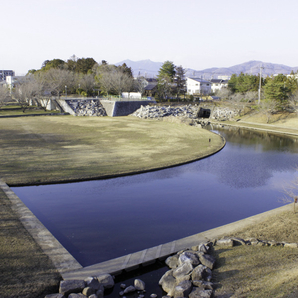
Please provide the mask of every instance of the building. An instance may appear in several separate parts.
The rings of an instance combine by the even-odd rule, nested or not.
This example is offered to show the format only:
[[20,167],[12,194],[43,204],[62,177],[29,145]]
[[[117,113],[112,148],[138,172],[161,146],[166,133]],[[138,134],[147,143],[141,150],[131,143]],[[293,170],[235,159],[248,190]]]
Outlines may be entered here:
[[211,84],[212,93],[216,93],[215,92],[222,89],[223,87],[226,88],[228,87],[228,80],[216,79],[212,79],[210,80]]
[[207,81],[203,79],[199,78],[190,78],[188,77],[186,78],[187,94],[192,95],[207,95],[211,93],[212,92],[211,85],[212,85],[210,81]]
[[15,72],[12,70],[0,70],[0,81],[6,81],[6,77],[9,76],[15,76]]

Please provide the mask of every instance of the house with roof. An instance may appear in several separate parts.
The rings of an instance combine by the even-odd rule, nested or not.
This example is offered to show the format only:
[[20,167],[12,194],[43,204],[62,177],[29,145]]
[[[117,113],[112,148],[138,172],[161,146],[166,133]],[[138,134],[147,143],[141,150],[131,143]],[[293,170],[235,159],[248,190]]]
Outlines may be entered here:
[[228,80],[218,79],[212,79],[210,80],[211,84],[212,93],[216,93],[215,92],[222,89],[223,88],[227,88],[228,86]]
[[201,78],[193,78],[187,77],[186,80],[187,94],[192,95],[207,95],[211,93],[212,92],[211,85],[212,85],[210,81],[207,81]]

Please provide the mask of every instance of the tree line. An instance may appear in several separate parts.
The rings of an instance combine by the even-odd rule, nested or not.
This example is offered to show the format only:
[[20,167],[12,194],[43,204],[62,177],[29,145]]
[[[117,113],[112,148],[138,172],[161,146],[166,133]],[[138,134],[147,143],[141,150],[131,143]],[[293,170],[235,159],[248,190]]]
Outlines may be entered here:
[[[264,78],[257,75],[251,75],[242,73],[238,75],[234,74],[231,77],[228,83],[228,87],[222,89],[217,93],[222,99],[226,99],[236,105],[245,107],[246,104],[250,104],[251,107],[266,114],[267,118],[267,122],[269,122],[271,115],[279,111],[298,112],[298,73],[292,73],[288,76],[281,74],[274,76],[268,76]],[[257,105],[251,105],[257,103]]]
[[[139,92],[143,95],[146,84],[147,84],[143,77],[134,78],[133,73],[131,68],[124,64],[118,66],[111,64],[104,60],[99,63],[92,58],[78,58],[74,55],[65,61],[61,59],[45,60],[42,64],[40,70],[33,69],[29,70],[25,77],[18,80],[10,91],[10,93],[24,109],[28,106],[30,100],[34,100],[38,103],[42,99],[48,98],[55,97],[77,94],[81,96],[108,96],[112,95],[121,97],[122,92]],[[167,61],[161,66],[156,80],[157,88],[155,95],[162,100],[166,100],[170,98],[178,98],[186,93],[185,82],[185,71],[182,66],[175,66],[172,61]],[[0,90],[0,99],[8,96],[8,90]]]

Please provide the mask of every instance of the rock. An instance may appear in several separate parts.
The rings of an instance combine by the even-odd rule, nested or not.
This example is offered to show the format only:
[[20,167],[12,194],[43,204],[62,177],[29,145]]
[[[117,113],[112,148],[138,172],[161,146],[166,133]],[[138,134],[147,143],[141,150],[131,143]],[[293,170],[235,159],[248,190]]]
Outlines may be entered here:
[[145,284],[142,280],[138,279],[135,279],[134,282],[134,286],[136,290],[141,291],[145,290]]
[[67,298],[62,294],[57,293],[53,294],[50,294],[45,296],[45,298]]
[[183,297],[188,297],[188,296],[191,291],[192,287],[192,283],[189,281],[182,281],[175,287],[174,292],[174,298]]
[[232,239],[219,239],[221,240],[217,240],[216,243],[217,246],[226,247],[233,247],[234,245],[234,243]]
[[86,296],[81,293],[72,293],[67,297],[70,298],[86,298]]
[[185,251],[179,256],[178,263],[179,266],[184,264],[185,262],[189,262],[191,265],[196,266],[200,264],[200,262],[197,256],[194,252],[189,251]]
[[153,293],[153,294],[150,295],[150,298],[156,298],[157,296],[157,295]]
[[102,289],[96,291],[97,298],[98,297],[99,298],[103,298],[104,296],[104,290],[100,290]]
[[213,269],[213,267],[215,263],[216,259],[212,256],[207,254],[204,254],[199,257],[201,263],[207,267],[211,269]]
[[230,238],[233,240],[235,246],[236,245],[246,245],[246,241],[244,239],[236,237],[232,237],[234,238]]
[[97,276],[97,278],[100,284],[102,284],[105,289],[108,289],[114,287],[114,281],[113,277],[109,274],[103,274],[99,276]]
[[281,243],[274,240],[270,240],[269,242],[268,240],[268,244],[271,246],[280,246],[281,244]]
[[159,282],[159,286],[160,284],[162,288],[167,294],[172,293],[176,285],[176,280],[174,276],[173,275],[173,270],[169,270],[162,276]]
[[198,250],[199,252],[208,253],[209,249],[209,247],[202,243],[203,244],[199,244],[198,246]]
[[87,287],[83,289],[82,294],[86,296],[91,296],[89,295],[95,294],[95,289],[94,289],[90,287]]
[[78,293],[82,291],[85,287],[85,281],[83,280],[64,280],[60,282],[59,293],[60,293],[67,296],[68,294],[73,293]]
[[[164,107],[155,106],[151,106],[147,105],[149,106],[142,106],[136,111],[132,114],[134,116],[145,119],[150,118],[154,118],[158,119],[163,118],[169,118],[168,121],[172,122],[176,122],[174,119],[177,118],[181,118],[178,122],[180,121],[183,122],[187,122],[187,118],[193,119],[197,118],[198,110],[198,106],[196,105],[187,105],[174,107],[168,106],[169,107],[163,106]],[[192,124],[192,120],[191,122],[190,120],[188,124]]]
[[192,292],[189,294],[189,298],[211,298],[213,294],[213,291],[211,290],[205,290],[197,288],[194,288]]
[[87,287],[90,287],[94,289],[95,290],[104,290],[104,289],[103,285],[99,283],[98,279],[93,277],[89,277],[84,280],[86,284]]
[[193,269],[192,274],[191,273],[192,280],[203,280],[207,278],[208,276],[208,272],[206,271],[207,267],[204,265],[201,264],[199,265]]
[[125,289],[126,287],[126,285],[125,284],[121,284],[120,287],[120,288]]
[[167,258],[165,262],[168,267],[172,269],[176,268],[178,265],[178,256],[176,255],[172,256],[171,256]]
[[209,289],[213,290],[214,288],[214,284],[211,282],[200,280],[193,280],[192,282],[194,286],[204,289]]
[[298,244],[296,243],[284,243],[284,247],[287,248],[298,248]]
[[205,279],[206,281],[210,282],[212,278],[212,270],[211,269],[207,267],[205,271],[207,276]]
[[99,297],[95,294],[91,294],[93,295],[88,296],[88,298],[97,298]]
[[124,292],[123,290],[124,294],[126,294],[131,293],[136,291],[136,288],[133,286],[127,286],[129,287],[125,288]]
[[193,267],[191,263],[190,262],[186,262],[174,269],[173,270],[173,276],[177,279],[183,278],[183,276],[185,276],[189,274],[193,269]]

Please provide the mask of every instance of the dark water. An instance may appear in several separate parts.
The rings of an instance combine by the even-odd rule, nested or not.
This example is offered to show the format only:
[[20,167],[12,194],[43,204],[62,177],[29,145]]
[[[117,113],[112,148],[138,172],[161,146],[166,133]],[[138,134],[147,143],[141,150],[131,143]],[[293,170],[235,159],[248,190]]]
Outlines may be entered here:
[[298,154],[298,140],[294,139],[236,129],[221,129],[220,133],[226,138],[227,144],[223,150],[212,156],[190,164],[173,168],[139,175],[106,180],[43,186],[13,188],[13,190],[72,255],[84,266],[90,265],[184,237],[284,205],[280,201],[284,182],[291,180],[297,175]]

